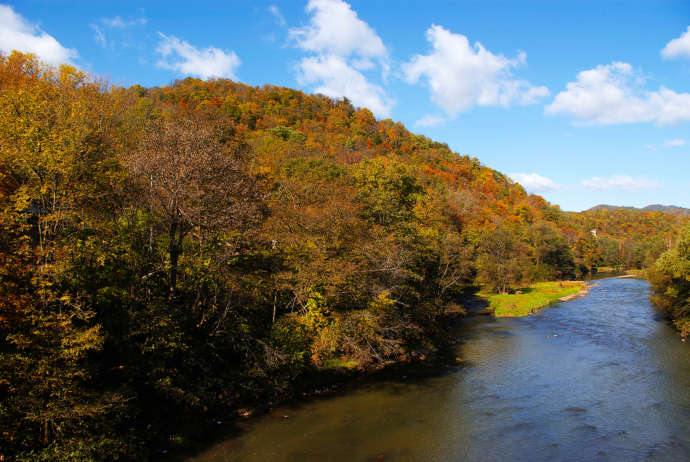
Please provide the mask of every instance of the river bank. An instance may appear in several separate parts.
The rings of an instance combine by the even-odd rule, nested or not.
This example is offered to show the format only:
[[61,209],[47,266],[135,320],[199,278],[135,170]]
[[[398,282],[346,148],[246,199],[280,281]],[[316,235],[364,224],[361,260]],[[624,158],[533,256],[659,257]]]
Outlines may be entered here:
[[288,387],[277,388],[272,392],[252,402],[247,402],[241,407],[237,407],[203,420],[190,420],[185,428],[178,428],[177,433],[159,444],[152,456],[153,461],[183,461],[226,438],[241,434],[248,425],[265,418],[281,420],[290,418],[283,410],[338,397],[375,383],[393,380],[412,380],[416,377],[427,377],[446,372],[450,368],[456,369],[467,366],[466,362],[454,353],[461,340],[457,335],[457,327],[467,319],[464,309],[447,313],[439,323],[444,333],[436,333],[436,346],[407,348],[396,357],[357,368],[343,366],[337,367],[326,367],[309,371],[294,379]]
[[[455,327],[468,314],[464,309],[447,314],[444,321],[438,324],[445,327],[436,336],[435,347],[409,348],[396,357],[361,368],[329,367],[306,373],[294,381],[290,387],[277,390],[254,403],[246,403],[242,408],[230,409],[221,415],[208,419],[202,423],[196,422],[188,429],[180,429],[176,438],[172,438],[158,450],[158,456],[168,461],[170,453],[177,453],[174,460],[194,452],[199,447],[214,441],[220,436],[225,435],[234,428],[265,415],[273,415],[277,408],[305,403],[330,396],[336,396],[348,390],[392,376],[407,376],[407,372],[400,372],[420,367],[428,369],[441,368],[456,364],[462,366],[466,365],[465,359],[452,353],[456,345],[462,341],[456,336]],[[492,294],[481,292],[466,295],[467,299],[459,299],[458,303],[463,307],[478,303],[476,314],[485,314],[497,317],[521,317],[534,313],[551,304],[561,301],[567,301],[586,295],[592,285],[582,281],[552,281],[532,284],[511,294]]]
[[480,291],[477,295],[486,299],[495,317],[520,317],[532,314],[553,303],[569,301],[575,298],[586,295],[591,284],[583,281],[552,281],[535,283],[509,294],[492,294]]
[[[368,365],[363,368],[326,368],[308,373],[293,382],[291,387],[277,391],[265,400],[247,404],[243,408],[235,409],[204,422],[200,427],[197,423],[187,431],[181,431],[184,435],[177,445],[175,440],[159,450],[158,455],[169,461],[169,453],[177,453],[173,460],[182,459],[202,446],[232,432],[234,428],[239,428],[263,416],[278,415],[276,410],[287,406],[304,404],[318,399],[336,396],[353,389],[394,376],[406,377],[410,375],[409,371],[420,368],[431,370],[438,368],[442,369],[456,365],[467,366],[466,359],[453,353],[457,344],[462,342],[455,331],[456,325],[466,319],[465,309],[446,314],[445,321],[438,323],[444,326],[444,333],[437,333],[436,347],[409,349],[395,358]],[[566,301],[585,295],[591,285],[581,281],[556,281],[536,283],[522,289],[513,294],[493,295],[480,292],[458,300],[463,307],[475,304],[486,307],[473,314],[493,314],[497,317],[512,317],[525,316],[557,301]]]
[[186,460],[190,462],[259,462],[376,461],[440,462],[450,460],[508,460],[536,462],[558,460],[647,460],[686,461],[690,442],[687,430],[690,423],[688,388],[690,384],[690,366],[687,345],[680,342],[670,326],[648,302],[648,284],[643,280],[609,278],[590,290],[590,295],[572,301],[567,309],[547,309],[539,317],[497,318],[490,316],[470,316],[460,323],[456,335],[463,340],[455,348],[454,354],[465,359],[464,364],[426,369],[415,374],[406,369],[382,378],[369,378],[324,397],[277,406],[264,415],[242,420],[220,443],[212,445]]

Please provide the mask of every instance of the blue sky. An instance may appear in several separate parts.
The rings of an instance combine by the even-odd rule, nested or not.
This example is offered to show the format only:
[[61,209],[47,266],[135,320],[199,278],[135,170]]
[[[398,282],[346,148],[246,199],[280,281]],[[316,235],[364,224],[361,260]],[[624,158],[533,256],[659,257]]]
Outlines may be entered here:
[[511,176],[530,190],[567,210],[582,210],[599,203],[640,206],[659,203],[690,207],[690,5],[689,1],[428,1],[354,0],[157,2],[27,1],[4,3],[0,0],[0,50],[30,50],[49,62],[69,62],[120,85],[160,86],[187,75],[205,78],[228,77],[251,85],[276,84],[351,99],[356,105],[369,107],[377,116],[401,121],[413,132],[422,133]]

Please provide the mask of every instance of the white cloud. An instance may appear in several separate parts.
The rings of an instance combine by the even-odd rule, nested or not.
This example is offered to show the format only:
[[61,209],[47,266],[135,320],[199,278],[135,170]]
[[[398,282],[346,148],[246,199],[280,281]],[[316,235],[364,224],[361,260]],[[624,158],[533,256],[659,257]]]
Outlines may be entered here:
[[369,25],[358,17],[349,4],[341,0],[309,0],[305,10],[312,15],[308,26],[290,29],[289,34],[300,49],[321,54],[333,54],[341,56],[348,56],[354,54],[366,57],[382,58],[387,55],[387,51],[381,39]]
[[47,63],[56,65],[58,64],[71,63],[73,59],[79,58],[76,50],[64,47],[53,37],[29,22],[7,5],[0,5],[0,50],[8,54],[13,50],[34,54]]
[[333,98],[347,97],[354,105],[369,108],[376,116],[388,117],[395,101],[388,96],[381,86],[370,82],[364,72],[373,71],[380,67],[384,78],[388,70],[388,52],[381,39],[369,25],[358,17],[349,4],[341,0],[309,0],[305,11],[310,14],[309,24],[303,27],[289,29],[289,37],[296,47],[315,55],[304,57],[296,67],[298,74],[298,82],[302,85],[309,85],[317,92]]
[[333,55],[303,58],[297,67],[299,83],[303,85],[316,85],[314,91],[333,98],[348,97],[354,105],[368,108],[378,116],[386,116],[390,114],[393,103],[386,95],[382,88],[368,82],[364,75],[349,65],[343,57]]
[[657,149],[658,148],[654,145],[648,144],[644,146],[647,149],[652,151],[656,151]]
[[666,59],[690,58],[690,25],[687,29],[680,37],[673,39],[667,43],[661,52],[662,57]]
[[646,179],[642,177],[636,178],[623,174],[615,174],[608,178],[596,177],[583,180],[582,183],[587,188],[601,191],[606,190],[629,191],[637,191],[649,189],[659,188],[660,186],[657,182]]
[[663,145],[665,147],[681,147],[687,144],[687,141],[683,139],[673,139],[669,140],[666,140]]
[[270,5],[267,10],[273,15],[280,26],[284,26],[286,25],[286,21],[284,17],[277,6],[275,5]]
[[562,187],[550,179],[535,173],[510,173],[509,177],[524,187],[528,192],[533,193],[547,192],[559,189]]
[[147,19],[143,17],[130,20],[123,20],[120,16],[116,16],[112,18],[104,18],[100,21],[108,27],[115,28],[125,28],[134,26],[139,25],[143,25],[147,23]]
[[94,24],[89,24],[90,28],[94,31],[94,38],[98,44],[104,48],[108,46],[108,42],[103,31],[102,30],[98,25]]
[[553,102],[546,107],[546,113],[551,115],[562,114],[569,115],[581,124],[612,124],[646,122],[655,122],[659,125],[667,125],[690,121],[690,93],[677,93],[662,86],[658,91],[648,91],[641,88],[645,80],[627,63],[615,62],[607,65],[600,65],[593,69],[583,71],[578,74],[576,82],[568,82],[566,90],[557,94]]
[[115,40],[109,40],[106,34],[108,29],[118,29],[122,30],[136,26],[144,26],[147,22],[147,18],[143,17],[127,20],[122,19],[119,15],[112,18],[102,18],[96,23],[92,23],[88,26],[94,31],[94,39],[101,47],[113,49],[115,48]]
[[446,122],[446,118],[442,116],[431,114],[427,114],[415,122],[415,125],[425,127],[437,126],[445,122]]
[[539,99],[550,95],[549,90],[543,86],[535,87],[526,81],[514,79],[510,70],[526,62],[526,53],[519,53],[515,59],[509,59],[501,55],[496,55],[487,50],[478,42],[471,46],[466,36],[453,33],[441,26],[433,25],[426,31],[426,37],[434,49],[427,55],[416,55],[402,67],[407,82],[413,84],[424,78],[428,81],[432,101],[438,105],[449,115],[456,115],[475,106],[508,106],[513,103],[526,105],[536,103]]
[[176,71],[182,74],[198,76],[205,79],[217,77],[236,79],[235,71],[242,62],[233,51],[226,52],[220,49],[210,46],[203,49],[199,49],[185,41],[173,36],[167,36],[159,32],[160,40],[156,51],[163,57],[156,63],[159,67]]

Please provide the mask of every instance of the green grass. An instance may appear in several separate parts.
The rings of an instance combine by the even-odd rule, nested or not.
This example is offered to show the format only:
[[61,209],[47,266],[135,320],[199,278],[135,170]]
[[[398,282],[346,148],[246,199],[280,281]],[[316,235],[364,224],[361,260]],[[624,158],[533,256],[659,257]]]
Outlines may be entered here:
[[531,314],[563,297],[576,294],[586,287],[585,282],[575,281],[558,281],[556,282],[542,282],[533,284],[518,291],[523,293],[505,294],[493,294],[482,291],[476,295],[486,298],[496,317],[516,317],[525,316]]
[[631,275],[642,276],[645,270],[635,269],[628,269],[622,270],[616,267],[606,266],[598,266],[597,269],[597,274],[604,274],[608,273],[623,274]]
[[641,269],[630,269],[625,271],[625,273],[628,275],[633,275],[637,277],[643,278],[645,274],[645,271]]

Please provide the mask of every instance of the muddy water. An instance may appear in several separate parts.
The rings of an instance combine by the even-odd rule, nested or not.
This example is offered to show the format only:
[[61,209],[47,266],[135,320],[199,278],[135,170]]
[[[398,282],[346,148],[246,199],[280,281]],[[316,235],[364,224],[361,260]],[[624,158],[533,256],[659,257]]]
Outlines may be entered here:
[[605,279],[585,297],[545,309],[541,314],[519,319],[470,318],[460,329],[463,340],[456,353],[468,364],[423,373],[405,372],[390,379],[379,380],[337,396],[281,408],[246,424],[239,433],[190,459],[194,461],[426,461],[654,460],[690,461],[690,349],[648,302],[648,283],[635,279]]

